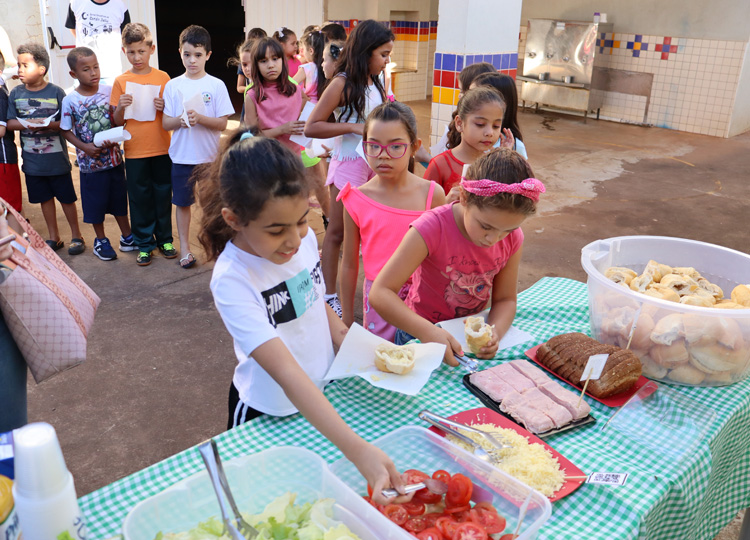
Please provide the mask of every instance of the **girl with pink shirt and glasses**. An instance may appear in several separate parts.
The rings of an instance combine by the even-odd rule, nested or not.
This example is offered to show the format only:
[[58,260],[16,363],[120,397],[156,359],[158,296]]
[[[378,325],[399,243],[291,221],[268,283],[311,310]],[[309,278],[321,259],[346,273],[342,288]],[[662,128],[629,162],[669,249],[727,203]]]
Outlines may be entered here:
[[[421,341],[446,344],[445,363],[457,365],[454,354],[463,355],[462,347],[453,336],[434,323],[474,315],[491,306],[487,322],[495,327],[492,340],[476,354],[478,358],[492,359],[496,353],[499,340],[509,329],[515,316],[518,272],[524,235],[520,227],[527,217],[535,212],[540,195],[545,191],[544,185],[535,178],[527,161],[512,149],[498,148],[483,156],[470,166],[460,184],[460,201],[428,211],[414,222],[398,248],[373,283],[369,297],[370,303],[385,320],[399,329],[394,342],[401,344],[415,337]],[[404,301],[397,295],[411,275],[412,284]]]

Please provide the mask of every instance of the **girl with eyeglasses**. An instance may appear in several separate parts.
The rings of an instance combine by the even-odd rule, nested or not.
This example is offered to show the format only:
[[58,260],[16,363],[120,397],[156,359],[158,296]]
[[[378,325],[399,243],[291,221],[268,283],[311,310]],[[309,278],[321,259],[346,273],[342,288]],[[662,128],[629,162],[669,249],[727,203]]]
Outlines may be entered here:
[[[369,165],[376,174],[370,181],[357,188],[347,183],[338,195],[344,206],[344,227],[343,258],[341,274],[341,297],[344,323],[349,327],[353,322],[354,300],[359,269],[359,253],[361,248],[365,277],[363,289],[363,326],[373,333],[392,342],[397,329],[385,321],[370,307],[368,296],[373,281],[400,243],[413,221],[426,211],[445,203],[445,195],[441,187],[434,182],[428,182],[413,173],[414,155],[422,143],[417,136],[417,123],[415,115],[408,106],[397,102],[387,102],[374,109],[365,122],[363,133],[363,147]],[[405,297],[409,283],[400,290],[401,298]]]

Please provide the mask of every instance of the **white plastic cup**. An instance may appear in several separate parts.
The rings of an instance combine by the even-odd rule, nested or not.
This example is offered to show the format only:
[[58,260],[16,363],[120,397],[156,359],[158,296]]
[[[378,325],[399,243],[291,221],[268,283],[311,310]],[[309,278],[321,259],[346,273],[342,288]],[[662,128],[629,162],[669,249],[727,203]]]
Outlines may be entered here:
[[73,477],[66,467],[61,448],[54,428],[46,423],[32,423],[13,432],[14,452],[14,467],[15,481],[12,490],[24,540],[43,540],[65,538],[64,533],[74,540],[84,540],[86,536],[85,523],[77,501]]

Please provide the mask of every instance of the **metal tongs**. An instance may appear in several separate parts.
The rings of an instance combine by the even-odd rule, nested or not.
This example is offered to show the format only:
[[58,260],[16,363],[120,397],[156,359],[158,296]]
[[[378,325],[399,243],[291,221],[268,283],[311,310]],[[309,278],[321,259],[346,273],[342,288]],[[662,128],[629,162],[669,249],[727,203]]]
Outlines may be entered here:
[[[232,540],[251,540],[259,536],[259,532],[244,520],[237,506],[230,489],[220,458],[216,442],[211,439],[200,444],[198,449],[204,461],[218,500],[224,524],[227,532]],[[230,516],[230,508],[234,515],[234,521]]]
[[[426,410],[419,412],[419,418],[429,423],[435,427],[465,442],[471,446],[475,455],[486,461],[497,459],[491,453],[508,448],[512,448],[512,445],[501,442],[494,436],[490,433],[477,429],[467,425],[455,422],[449,419],[435,414]],[[480,435],[496,449],[488,452],[479,444],[469,437],[459,431],[463,430]]]
[[454,353],[454,356],[460,365],[464,368],[471,373],[477,372],[479,367],[479,363],[475,360],[471,359],[466,356],[460,356]]
[[[442,495],[446,493],[448,489],[447,483],[435,479],[425,478],[423,481],[415,484],[411,484],[404,486],[404,494],[406,494],[426,488],[431,492],[437,494]],[[395,488],[388,488],[381,491],[381,493],[386,497],[395,497],[401,495]]]

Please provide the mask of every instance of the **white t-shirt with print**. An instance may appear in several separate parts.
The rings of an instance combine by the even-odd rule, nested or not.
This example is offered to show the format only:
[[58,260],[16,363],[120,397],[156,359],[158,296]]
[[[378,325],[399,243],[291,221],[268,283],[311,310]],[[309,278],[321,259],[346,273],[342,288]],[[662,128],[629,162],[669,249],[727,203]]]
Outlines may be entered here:
[[76,47],[89,47],[96,53],[100,68],[100,75],[102,79],[111,79],[123,73],[120,52],[122,46],[121,39],[121,26],[128,10],[123,0],[109,0],[105,3],[99,4],[90,0],[70,0],[70,10],[75,15]]
[[[207,74],[199,79],[189,79],[184,74],[171,80],[166,84],[164,92],[164,114],[171,117],[180,117],[184,112],[183,102],[190,99],[197,94],[202,94],[207,116],[216,118],[235,114],[225,83],[217,78]],[[216,156],[218,151],[221,132],[197,124],[189,128],[177,128],[172,134],[169,152],[169,156],[174,163],[187,165],[191,165],[212,162]]]
[[302,241],[299,251],[289,262],[280,265],[241,250],[229,241],[216,262],[210,284],[215,303],[225,325],[234,341],[234,350],[239,363],[235,370],[233,381],[242,402],[252,408],[274,416],[287,416],[298,412],[282,389],[252,357],[251,353],[262,344],[276,337],[280,338],[302,368],[319,388],[323,389],[327,381],[322,380],[334,358],[334,353],[323,296],[324,289],[316,236],[310,229]]

